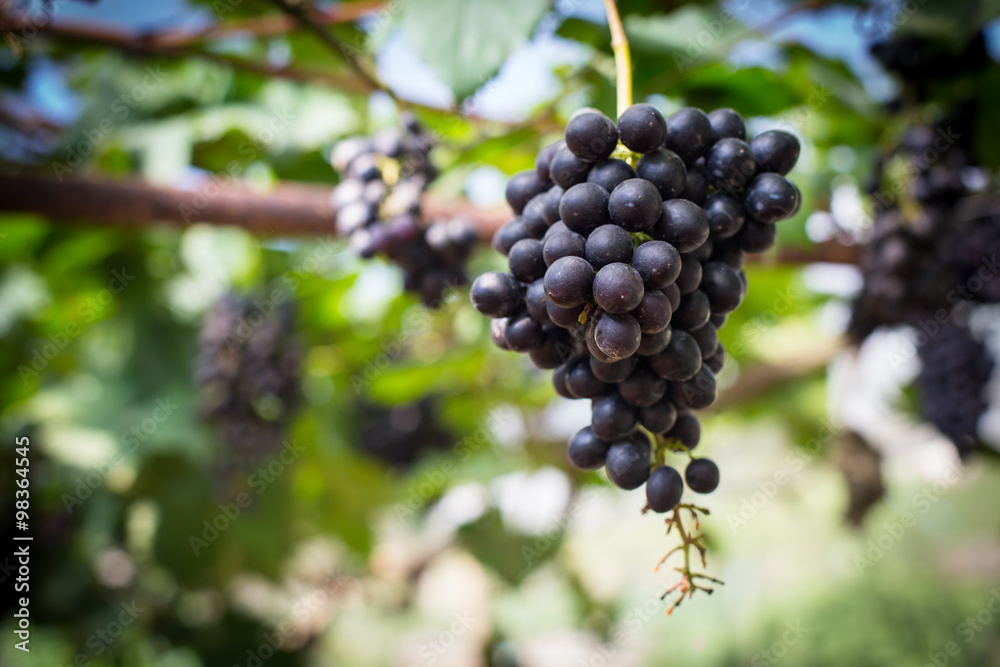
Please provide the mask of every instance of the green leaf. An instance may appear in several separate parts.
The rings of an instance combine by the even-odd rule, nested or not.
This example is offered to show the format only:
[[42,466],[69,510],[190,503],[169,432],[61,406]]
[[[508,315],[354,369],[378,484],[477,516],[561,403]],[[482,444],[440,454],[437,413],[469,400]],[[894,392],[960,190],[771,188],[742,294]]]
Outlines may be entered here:
[[509,53],[529,38],[534,27],[549,5],[545,0],[411,0],[404,4],[402,23],[406,35],[424,60],[461,99],[473,93],[495,74]]

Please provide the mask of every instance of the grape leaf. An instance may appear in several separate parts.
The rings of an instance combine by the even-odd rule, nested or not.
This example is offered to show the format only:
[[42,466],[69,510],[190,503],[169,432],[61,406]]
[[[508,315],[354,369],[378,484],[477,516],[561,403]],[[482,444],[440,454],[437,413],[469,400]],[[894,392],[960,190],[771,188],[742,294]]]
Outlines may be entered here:
[[545,0],[411,0],[404,4],[401,20],[405,34],[424,60],[461,99],[473,93],[494,75],[510,52],[529,38],[534,27],[549,5]]

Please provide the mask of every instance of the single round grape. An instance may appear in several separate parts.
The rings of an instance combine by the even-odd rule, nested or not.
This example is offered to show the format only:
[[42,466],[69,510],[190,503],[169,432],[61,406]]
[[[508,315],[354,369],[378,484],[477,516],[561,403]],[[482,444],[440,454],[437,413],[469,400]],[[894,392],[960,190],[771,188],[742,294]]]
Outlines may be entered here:
[[520,214],[528,202],[535,196],[548,190],[549,184],[543,181],[535,170],[526,170],[513,175],[507,182],[505,194],[508,203],[516,214]]
[[617,392],[614,392],[594,399],[592,403],[592,419],[591,426],[594,432],[599,438],[610,441],[627,436],[638,422],[638,411],[622,399]]
[[696,167],[687,168],[684,188],[678,198],[690,201],[700,206],[705,200],[709,191],[709,184],[703,170]]
[[709,300],[705,293],[698,289],[682,297],[680,305],[673,314],[672,319],[673,326],[687,331],[691,331],[703,326],[707,323],[711,313]]
[[694,410],[700,410],[709,407],[715,400],[717,396],[717,383],[714,375],[708,368],[703,365],[692,379],[681,382],[670,383],[669,396],[676,405]]
[[692,258],[701,263],[709,261],[714,244],[711,238],[696,249],[685,255],[684,258]]
[[688,332],[695,340],[698,344],[703,359],[704,359],[714,354],[719,345],[719,341],[716,327],[709,323],[695,330]]
[[565,191],[563,188],[557,185],[553,185],[547,192],[542,195],[545,199],[541,211],[542,217],[545,223],[550,227],[559,220],[559,206],[561,198]]
[[767,223],[774,223],[792,216],[799,208],[801,201],[801,196],[797,188],[786,177],[773,173],[763,173],[752,179],[743,196],[743,203],[748,215],[760,222]]
[[481,275],[474,281],[470,291],[470,299],[474,307],[481,313],[490,317],[499,318],[507,317],[515,312],[522,302],[521,286],[512,275],[500,272],[489,272]]
[[681,271],[681,257],[677,250],[670,244],[662,241],[648,241],[638,246],[632,255],[631,264],[639,273],[647,290],[657,290],[665,288],[676,280]]
[[732,237],[740,249],[745,253],[756,254],[764,252],[774,245],[777,235],[777,230],[774,224],[765,223],[749,218],[739,232]]
[[624,400],[631,405],[640,408],[650,407],[662,399],[667,389],[667,382],[653,371],[645,364],[640,363],[628,377],[617,385],[619,393]]
[[605,461],[605,469],[610,480],[622,489],[631,490],[638,488],[647,480],[650,473],[650,443],[642,437],[634,436],[614,441],[608,449]]
[[594,398],[607,393],[608,385],[598,379],[591,369],[588,359],[581,357],[568,368],[566,376],[566,385],[571,394],[579,398]]
[[723,368],[727,358],[727,354],[723,345],[720,343],[712,356],[704,360],[704,365],[708,367],[716,376]]
[[691,107],[687,107],[677,110],[666,119],[666,135],[664,143],[664,147],[673,151],[687,164],[691,165],[699,158],[705,155],[711,145],[712,139],[712,127],[708,117],[701,110]]
[[547,270],[544,277],[544,284],[546,293],[551,303],[562,308],[571,308],[582,305],[592,297],[595,272],[591,265],[583,258],[572,256],[568,256],[556,260]]
[[749,145],[739,139],[725,138],[714,144],[707,155],[705,175],[710,184],[723,191],[730,191],[744,186],[756,172],[757,166]]
[[672,314],[672,308],[669,300],[661,291],[653,290],[645,292],[638,306],[632,312],[643,334],[654,334],[665,330],[670,323]]
[[550,164],[550,177],[555,184],[565,189],[586,181],[587,176],[592,164],[574,155],[567,147],[563,146],[554,155]]
[[522,218],[518,217],[504,224],[494,235],[492,241],[493,248],[504,255],[508,255],[510,250],[516,242],[531,237],[527,226]]
[[525,312],[509,318],[505,331],[505,339],[511,350],[518,352],[525,352],[541,344],[543,336],[542,326]]
[[662,513],[670,511],[677,507],[683,494],[684,484],[680,473],[672,467],[661,465],[654,469],[646,482],[646,495],[648,508],[655,512]]
[[541,180],[545,183],[550,184],[553,182],[550,174],[550,164],[557,151],[565,145],[564,141],[560,140],[542,148],[537,155],[535,164],[536,172]]
[[629,357],[620,361],[608,362],[601,361],[595,357],[591,356],[589,362],[594,375],[600,380],[606,383],[616,383],[620,382],[629,376],[639,362],[638,358],[634,357]]
[[505,350],[511,350],[505,339],[505,331],[507,322],[507,318],[496,318],[491,320],[490,331],[491,338],[494,344],[499,348]]
[[626,161],[615,158],[611,158],[594,164],[587,177],[586,181],[600,186],[610,193],[621,183],[625,181],[636,177],[636,173],[631,166]]
[[[593,357],[604,363],[610,363],[620,360],[609,356],[602,351],[597,344],[594,335],[595,326],[592,326],[588,332],[586,332],[584,339],[588,353]],[[581,330],[579,327],[574,334],[575,337]],[[604,314],[598,311],[598,315]],[[592,317],[591,321],[594,321]]]
[[681,199],[674,199],[663,202],[662,207],[662,214],[652,231],[652,235],[655,239],[664,241],[671,244],[681,253],[689,252],[701,246],[708,238],[710,231],[707,216],[702,208],[689,201]]
[[639,347],[636,354],[642,356],[650,356],[658,354],[662,352],[670,342],[672,335],[672,331],[669,326],[661,331],[654,333],[643,333],[641,338]]
[[597,348],[612,360],[620,360],[631,356],[637,351],[641,338],[641,332],[638,324],[630,314],[619,315],[608,313],[603,313],[598,320],[594,332],[594,342]]
[[617,129],[612,121],[604,115],[597,112],[585,112],[571,118],[566,127],[565,134],[566,147],[576,156],[589,162],[595,162],[608,158],[617,146],[619,137]]
[[667,431],[664,437],[670,440],[675,440],[679,442],[689,450],[693,450],[700,443],[701,431],[700,422],[694,414],[687,410],[678,410],[676,416],[675,422],[672,428]]
[[639,413],[639,418],[640,424],[655,434],[663,434],[673,428],[677,418],[677,410],[673,403],[668,399],[664,398],[653,405],[648,407],[642,408]]
[[703,275],[699,289],[707,295],[712,313],[727,313],[736,309],[741,303],[743,296],[743,284],[737,271],[723,262],[709,262],[703,265]]
[[562,344],[558,338],[545,334],[541,343],[529,350],[528,354],[531,361],[537,368],[545,370],[551,370],[560,366],[564,361],[564,355],[562,352]]
[[509,267],[512,275],[523,283],[531,283],[544,277],[547,268],[543,255],[543,245],[540,241],[533,239],[521,239],[511,249],[509,255]]
[[592,266],[598,270],[612,263],[627,263],[631,260],[633,253],[633,242],[628,233],[623,228],[613,224],[607,224],[599,227],[590,233],[585,242],[585,257]]
[[726,242],[718,241],[713,244],[713,249],[711,261],[721,262],[728,265],[738,271],[743,267],[745,256],[734,239]]
[[542,279],[538,279],[526,286],[525,293],[525,303],[529,314],[537,321],[543,324],[550,323],[551,319],[548,314],[546,306],[548,300],[544,288],[544,284]]
[[636,174],[639,178],[647,180],[656,187],[663,200],[672,199],[682,195],[687,181],[687,170],[683,161],[673,152],[665,149],[661,149],[655,152],[642,156],[636,166]]
[[569,188],[563,195],[559,207],[560,217],[563,223],[571,230],[585,236],[601,225],[611,223],[608,207],[609,195],[602,187],[593,183],[580,183]]
[[675,381],[683,381],[695,376],[702,365],[702,361],[699,347],[696,341],[685,331],[673,329],[670,343],[664,351],[658,355],[647,357],[647,362],[654,371],[666,380]]
[[709,323],[717,329],[720,329],[724,326],[728,319],[728,314],[718,313],[713,313],[710,318]]
[[566,385],[566,378],[567,364],[565,361],[564,363],[555,369],[554,369],[552,377],[553,387],[558,395],[564,398],[571,399],[577,398],[570,393]]
[[552,323],[562,328],[570,330],[578,328],[580,325],[579,319],[585,307],[581,305],[575,307],[563,308],[555,305],[548,299],[545,304],[546,311]]
[[637,153],[652,153],[660,147],[666,138],[666,123],[661,113],[651,105],[643,103],[633,105],[624,111],[618,120],[618,128],[622,143],[630,150]]
[[560,219],[551,225],[542,238],[543,243],[551,237],[557,234],[570,231],[564,224]]
[[546,266],[550,266],[557,260],[563,257],[573,256],[582,257],[586,256],[585,250],[587,240],[581,235],[571,231],[567,230],[551,236],[545,240],[543,247],[543,258]]
[[709,459],[705,458],[699,458],[691,461],[686,468],[685,473],[685,478],[688,488],[697,493],[705,494],[713,492],[718,486],[720,479],[719,469],[715,463]]
[[593,296],[598,305],[608,313],[619,315],[627,313],[639,306],[644,294],[644,289],[641,277],[635,269],[625,263],[615,262],[602,267],[596,274],[593,281]]
[[707,214],[712,239],[728,238],[738,232],[745,222],[746,218],[746,213],[740,200],[729,194],[719,192],[711,195],[707,198],[703,206]]
[[657,188],[650,182],[640,178],[636,178],[625,181],[616,187],[609,197],[608,204],[611,220],[629,232],[639,232],[648,229],[661,217],[663,201]]
[[570,462],[575,468],[583,470],[595,470],[604,466],[610,443],[597,437],[591,427],[585,427],[579,431],[570,439],[567,450],[567,454]]
[[693,256],[689,254],[681,255],[682,259],[682,267],[677,279],[674,284],[678,288],[680,295],[686,295],[696,290],[700,284],[703,273],[702,264]]
[[712,140],[713,144],[725,138],[733,138],[741,140],[746,140],[746,135],[745,122],[741,115],[733,109],[729,108],[718,108],[707,114],[712,128]]
[[760,172],[771,172],[783,175],[787,174],[795,165],[798,159],[800,151],[800,144],[797,138],[792,134],[782,130],[769,130],[753,138],[750,143],[750,147],[754,154]]

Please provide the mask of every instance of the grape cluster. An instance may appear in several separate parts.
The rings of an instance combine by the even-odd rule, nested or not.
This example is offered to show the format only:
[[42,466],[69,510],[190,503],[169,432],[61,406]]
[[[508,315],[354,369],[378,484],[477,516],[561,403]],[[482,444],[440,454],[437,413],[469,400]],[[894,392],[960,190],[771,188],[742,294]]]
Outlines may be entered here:
[[438,397],[428,396],[416,402],[387,407],[371,404],[357,405],[356,414],[359,419],[358,436],[353,441],[363,453],[392,467],[403,469],[410,467],[426,452],[445,449],[455,441],[455,435],[437,418]]
[[686,107],[665,118],[649,104],[635,104],[623,112],[617,124],[596,110],[584,109],[571,116],[563,139],[539,151],[535,169],[516,174],[508,181],[506,197],[516,216],[494,235],[493,246],[508,257],[509,273],[491,272],[478,277],[471,288],[472,305],[492,319],[491,338],[500,348],[527,353],[536,367],[552,370],[556,392],[567,398],[592,400],[592,422],[569,440],[568,457],[580,469],[605,469],[610,480],[626,490],[645,484],[649,509],[665,513],[678,505],[685,485],[699,494],[713,491],[719,483],[719,468],[708,458],[692,458],[683,475],[663,462],[667,449],[693,451],[700,439],[700,423],[693,411],[705,409],[716,399],[716,375],[727,358],[716,332],[746,295],[745,253],[762,253],[775,242],[775,222],[793,215],[800,207],[801,193],[785,176],[798,159],[799,143],[793,135],[779,130],[766,131],[747,143],[743,118],[730,108],[707,113]]
[[201,418],[213,427],[224,447],[219,464],[219,474],[223,477],[240,470],[245,470],[280,449],[288,426],[300,402],[299,384],[301,364],[301,351],[294,330],[293,309],[287,302],[275,307],[274,311],[266,315],[245,297],[228,292],[206,313],[199,339],[199,351],[195,375],[200,394]]
[[994,367],[994,361],[987,347],[973,337],[968,328],[955,323],[946,323],[918,349],[922,367],[917,380],[920,396],[921,410],[925,418],[953,442],[961,456],[970,454],[979,439],[977,429],[979,418],[988,408],[985,389]]
[[337,144],[331,153],[331,162],[342,179],[332,192],[332,205],[337,212],[336,225],[339,234],[349,236],[351,246],[358,255],[367,259],[380,253],[403,270],[405,289],[416,293],[428,307],[440,305],[445,291],[467,281],[463,266],[477,240],[474,230],[461,219],[434,222],[426,227],[421,226],[421,196],[438,174],[429,157],[435,142],[411,116],[404,117],[403,131],[393,128],[382,129],[372,137],[351,137]]

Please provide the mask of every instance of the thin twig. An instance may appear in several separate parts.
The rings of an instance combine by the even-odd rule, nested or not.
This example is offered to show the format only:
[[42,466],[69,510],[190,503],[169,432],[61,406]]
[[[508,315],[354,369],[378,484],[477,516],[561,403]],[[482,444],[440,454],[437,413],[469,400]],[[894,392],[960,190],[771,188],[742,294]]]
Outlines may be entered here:
[[615,59],[616,67],[617,113],[619,118],[625,110],[632,105],[632,68],[630,51],[628,41],[617,9],[616,0],[604,0],[610,32],[612,37],[611,44]]

